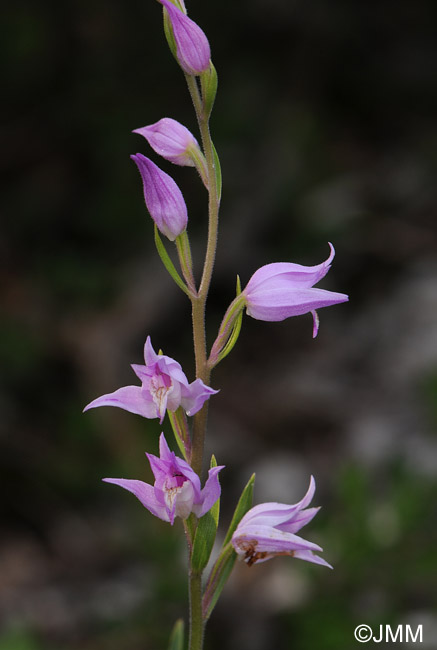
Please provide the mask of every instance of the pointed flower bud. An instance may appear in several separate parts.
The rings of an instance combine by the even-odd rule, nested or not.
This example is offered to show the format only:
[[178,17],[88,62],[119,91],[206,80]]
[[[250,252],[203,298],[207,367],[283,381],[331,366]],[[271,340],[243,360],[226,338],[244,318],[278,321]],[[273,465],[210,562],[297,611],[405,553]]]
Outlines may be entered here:
[[242,294],[245,298],[247,314],[258,320],[269,321],[281,321],[287,318],[311,312],[314,320],[313,337],[317,336],[318,328],[318,318],[315,310],[324,307],[348,301],[348,296],[344,294],[313,288],[313,285],[320,281],[328,272],[335,253],[333,246],[330,243],[331,254],[325,262],[315,266],[304,266],[292,263],[275,263],[266,265],[257,270],[249,281]]
[[332,568],[326,561],[313,553],[313,551],[322,551],[321,547],[294,534],[312,520],[320,508],[307,508],[315,492],[315,482],[312,476],[309,488],[303,499],[296,504],[292,505],[277,503],[265,503],[254,507],[245,514],[239,523],[232,537],[232,544],[236,552],[243,557],[249,566],[268,560],[279,555],[289,556]]
[[170,450],[163,434],[160,435],[160,458],[151,454],[147,454],[155,480],[154,486],[138,480],[106,478],[103,481],[117,485],[133,493],[145,507],[153,514],[163,520],[169,522],[173,525],[175,517],[187,518],[192,512],[199,518],[208,512],[220,497],[221,490],[218,478],[218,472],[225,466],[217,466],[209,469],[208,478],[202,490],[199,476],[195,473],[187,462],[177,456]]
[[188,218],[186,205],[180,189],[172,178],[164,172],[148,158],[139,153],[131,156],[139,169],[143,182],[144,196],[147,208],[152,218],[160,231],[172,241],[186,229]]
[[143,136],[155,152],[171,162],[183,166],[195,166],[195,162],[191,153],[194,149],[197,155],[201,154],[198,142],[187,128],[175,120],[170,118],[164,118],[151,125],[134,130],[133,132]]
[[212,395],[219,392],[205,385],[200,378],[189,384],[186,376],[178,362],[163,354],[156,354],[148,337],[145,344],[144,351],[145,365],[132,364],[133,371],[142,382],[142,386],[127,386],[93,400],[84,410],[104,406],[115,406],[150,419],[159,418],[161,423],[165,416],[166,410],[174,412],[181,406],[190,417],[201,409],[205,401]]
[[199,26],[186,15],[169,0],[158,0],[166,9],[172,26],[176,47],[176,55],[180,65],[185,72],[190,75],[198,75],[208,68],[211,56],[210,47],[206,36]]

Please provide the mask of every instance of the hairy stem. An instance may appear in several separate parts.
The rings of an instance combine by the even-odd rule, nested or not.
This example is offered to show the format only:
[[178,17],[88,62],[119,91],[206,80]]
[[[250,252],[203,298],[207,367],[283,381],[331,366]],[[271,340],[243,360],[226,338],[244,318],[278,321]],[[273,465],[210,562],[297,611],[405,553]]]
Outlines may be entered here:
[[[205,156],[208,185],[208,236],[204,263],[201,280],[197,294],[191,296],[193,337],[195,358],[196,376],[208,385],[211,371],[207,361],[207,350],[205,324],[205,316],[206,302],[212,275],[216,253],[218,229],[219,200],[215,165],[214,148],[209,129],[209,116],[205,115],[202,98],[197,81],[193,76],[186,75],[186,79],[196,113]],[[190,608],[190,619],[189,650],[202,650],[203,644],[204,623],[202,607],[202,572],[194,572],[191,568],[189,578]],[[204,445],[207,425],[208,401],[206,401],[201,410],[193,417],[193,430],[191,456],[191,467],[200,476],[202,472]]]
[[[207,385],[210,378],[210,370],[207,363],[205,323],[205,307],[213,270],[216,252],[218,231],[219,201],[215,165],[213,145],[209,129],[209,120],[204,114],[202,100],[197,82],[194,77],[186,75],[187,84],[191,95],[197,118],[205,156],[208,176],[208,235],[206,251],[202,276],[197,296],[192,297],[192,317],[194,346],[196,369],[196,377],[201,378]],[[197,473],[201,474],[203,462],[204,444],[207,422],[208,404],[206,401],[203,408],[194,416],[192,450],[192,467]]]
[[202,611],[202,599],[201,574],[196,572],[191,572],[190,575],[189,587],[190,603],[190,621],[189,644],[189,650],[202,650],[203,644],[204,625]]

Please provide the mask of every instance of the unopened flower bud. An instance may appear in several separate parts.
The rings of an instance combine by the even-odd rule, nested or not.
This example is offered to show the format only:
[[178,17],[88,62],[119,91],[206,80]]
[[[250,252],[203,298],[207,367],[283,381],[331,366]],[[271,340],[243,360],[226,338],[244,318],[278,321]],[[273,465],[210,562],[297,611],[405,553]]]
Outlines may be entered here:
[[186,204],[179,188],[173,179],[150,160],[142,154],[131,155],[139,170],[143,181],[144,196],[147,208],[152,218],[160,231],[172,241],[186,229],[188,218]]
[[177,59],[180,65],[185,72],[190,75],[198,75],[208,68],[211,55],[209,43],[206,36],[199,26],[186,15],[169,0],[158,0],[167,10],[171,24],[176,45],[176,53]]
[[134,130],[133,132],[143,136],[155,152],[171,162],[183,166],[195,166],[195,162],[191,154],[192,150],[200,153],[198,142],[187,128],[175,120],[170,118],[164,118],[151,125]]

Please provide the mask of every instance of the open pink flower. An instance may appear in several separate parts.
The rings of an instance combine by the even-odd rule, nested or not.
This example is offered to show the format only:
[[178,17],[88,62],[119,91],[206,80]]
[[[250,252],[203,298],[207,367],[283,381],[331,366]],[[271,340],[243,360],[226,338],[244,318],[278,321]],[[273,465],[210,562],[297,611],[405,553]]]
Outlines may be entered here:
[[316,309],[348,301],[348,295],[315,288],[314,287],[328,272],[335,254],[334,247],[330,244],[331,251],[330,255],[326,261],[316,266],[305,266],[293,263],[282,262],[269,264],[262,267],[255,272],[242,293],[245,298],[247,314],[258,320],[269,321],[281,321],[287,318],[311,312],[314,320],[313,337],[317,336],[318,328],[318,320]]
[[248,565],[263,562],[278,555],[284,555],[294,557],[332,568],[326,561],[313,553],[313,551],[322,551],[321,547],[296,535],[299,530],[313,519],[320,508],[307,508],[315,492],[315,482],[312,476],[309,488],[303,499],[296,504],[292,505],[277,503],[265,503],[254,507],[245,514],[239,523],[232,537],[232,543],[237,554],[243,556]]
[[218,478],[218,474],[224,466],[213,467],[209,470],[207,482],[202,490],[199,477],[186,461],[178,457],[170,450],[163,434],[160,435],[160,458],[150,454],[146,454],[150,463],[155,479],[154,486],[139,480],[105,478],[103,481],[117,485],[133,493],[145,507],[153,514],[163,520],[169,522],[173,525],[175,517],[187,518],[192,512],[199,518],[206,514],[219,498],[221,490]]
[[129,386],[123,387],[110,394],[106,394],[94,400],[85,407],[84,411],[101,406],[115,406],[150,419],[159,417],[161,424],[167,409],[174,412],[180,405],[190,417],[200,410],[207,399],[217,391],[205,385],[201,379],[197,379],[190,384],[179,363],[168,356],[156,354],[152,346],[150,337],[147,337],[144,349],[145,365],[132,364],[133,371],[142,382],[142,386]]

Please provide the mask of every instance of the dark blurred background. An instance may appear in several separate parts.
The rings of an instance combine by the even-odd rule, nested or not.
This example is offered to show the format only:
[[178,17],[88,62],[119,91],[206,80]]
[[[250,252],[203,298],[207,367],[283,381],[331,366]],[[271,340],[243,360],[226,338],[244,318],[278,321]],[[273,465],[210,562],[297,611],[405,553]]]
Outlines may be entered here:
[[[437,171],[437,5],[434,1],[258,0],[189,1],[189,13],[208,35],[219,76],[219,91],[212,119],[213,136],[221,158],[224,182],[221,238],[210,302],[208,333],[210,343],[240,273],[243,284],[260,265],[281,260],[315,265],[328,257],[328,240],[334,243],[338,256],[321,287],[351,294],[350,303],[320,311],[320,336],[313,342],[310,315],[275,324],[245,318],[238,348],[216,371],[211,385],[222,390],[211,402],[209,448],[227,468],[222,473],[222,522],[225,529],[241,489],[253,471],[257,473],[256,501],[298,501],[314,473],[318,485],[315,502],[324,508],[302,536],[321,543],[334,572],[283,557],[253,568],[239,564],[210,622],[206,650],[348,650],[358,645],[352,632],[359,623],[424,625],[424,648],[437,648],[437,504],[437,243],[435,178]],[[158,424],[116,409],[101,409],[82,415],[82,407],[93,398],[135,381],[129,363],[141,363],[144,340],[149,333],[156,348],[178,359],[193,379],[188,304],[157,260],[138,173],[128,154],[150,152],[145,141],[130,131],[169,115],[197,132],[183,77],[165,46],[159,5],[151,0],[14,1],[2,8],[2,122],[3,214],[0,243],[2,289],[0,346],[1,362],[1,433],[0,650],[161,650],[176,617],[186,616],[185,549],[180,521],[173,528],[149,515],[132,496],[100,482],[101,476],[152,479],[143,452],[157,453]],[[192,170],[161,161],[150,155],[179,182],[189,207],[191,240],[198,259],[204,250],[206,195]]]

